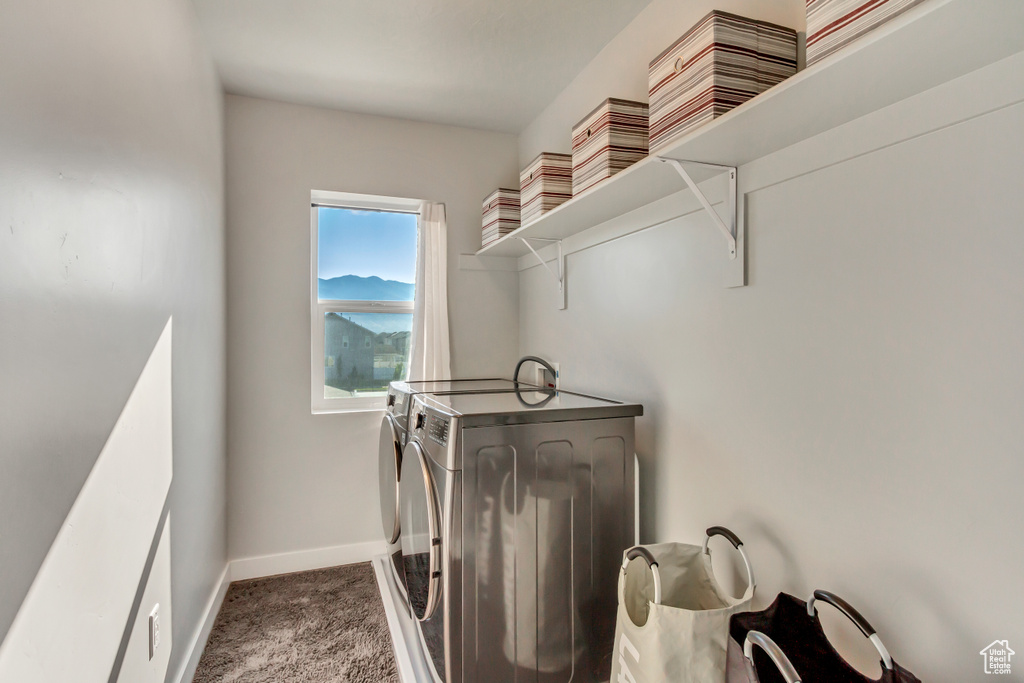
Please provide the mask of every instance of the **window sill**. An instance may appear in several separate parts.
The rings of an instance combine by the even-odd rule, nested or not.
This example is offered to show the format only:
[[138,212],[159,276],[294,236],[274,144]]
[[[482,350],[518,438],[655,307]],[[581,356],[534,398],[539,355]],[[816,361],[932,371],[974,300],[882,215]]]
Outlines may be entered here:
[[353,413],[374,412],[382,412],[386,410],[386,395],[371,397],[358,397],[338,399],[313,405],[311,409],[312,415]]

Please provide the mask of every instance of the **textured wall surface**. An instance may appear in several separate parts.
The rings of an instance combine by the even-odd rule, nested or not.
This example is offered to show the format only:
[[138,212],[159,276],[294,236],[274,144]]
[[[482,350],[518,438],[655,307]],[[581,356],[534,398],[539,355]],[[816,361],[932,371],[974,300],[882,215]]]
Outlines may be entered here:
[[[0,350],[0,540],[0,636],[4,635],[93,465],[169,317],[174,316],[173,383],[172,586],[175,603],[175,647],[188,643],[225,562],[224,281],[222,94],[195,25],[194,10],[186,0],[97,0],[87,3],[25,3],[2,0],[3,38],[0,42]],[[170,666],[174,671],[182,653],[175,651]]]

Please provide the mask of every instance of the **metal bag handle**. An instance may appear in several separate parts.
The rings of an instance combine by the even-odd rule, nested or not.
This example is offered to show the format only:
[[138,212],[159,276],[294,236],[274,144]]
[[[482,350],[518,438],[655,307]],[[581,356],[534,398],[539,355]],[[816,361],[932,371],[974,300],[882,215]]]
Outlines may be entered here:
[[748,586],[752,588],[756,585],[751,563],[743,547],[743,543],[737,535],[727,528],[720,526],[714,526],[707,529],[703,545],[703,550],[704,554],[710,556],[708,544],[711,537],[716,536],[723,536],[729,541],[740,554],[744,562],[748,578]]
[[787,683],[802,683],[799,675],[788,658],[775,642],[762,632],[752,630],[748,632],[744,644],[744,655],[750,679],[756,683],[758,679],[753,660],[753,646],[757,645],[770,657]]
[[815,601],[820,600],[834,606],[855,624],[859,629],[872,643],[878,651],[886,669],[893,670],[892,658],[878,636],[876,631],[862,615],[846,601],[833,593],[823,590],[815,590],[808,600],[807,609],[809,616],[813,618],[817,618],[817,611],[815,607]]
[[641,546],[634,546],[626,552],[621,568],[622,581],[624,586],[625,580],[625,572],[630,561],[639,558],[643,559],[653,574],[655,594],[653,604],[660,605],[662,597],[662,590],[658,562],[650,551]]

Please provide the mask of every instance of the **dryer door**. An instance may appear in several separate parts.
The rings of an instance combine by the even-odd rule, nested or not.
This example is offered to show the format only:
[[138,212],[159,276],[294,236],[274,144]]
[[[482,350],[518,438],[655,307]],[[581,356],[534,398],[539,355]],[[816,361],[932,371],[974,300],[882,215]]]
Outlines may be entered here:
[[381,516],[384,536],[388,543],[394,543],[398,540],[401,528],[399,514],[399,487],[402,451],[397,423],[392,415],[386,414],[381,424],[379,440],[379,477]]
[[410,440],[403,456],[400,494],[401,498],[401,545],[410,606],[416,618],[421,621],[429,619],[436,609],[440,596],[441,554],[441,528],[437,497],[426,454],[418,442]]

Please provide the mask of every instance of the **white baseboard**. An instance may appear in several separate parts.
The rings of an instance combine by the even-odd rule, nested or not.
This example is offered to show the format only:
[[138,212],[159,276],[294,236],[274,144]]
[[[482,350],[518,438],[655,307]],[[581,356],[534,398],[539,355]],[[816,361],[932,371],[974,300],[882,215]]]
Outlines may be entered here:
[[176,683],[191,683],[196,671],[201,657],[230,583],[230,571],[231,565],[229,561],[222,573],[219,583],[212,594],[205,608],[205,616],[188,646],[188,653],[175,679]]
[[235,559],[230,562],[230,580],[235,581],[317,569],[361,562],[369,562],[375,556],[386,552],[386,544],[382,541],[368,542],[261,556]]

